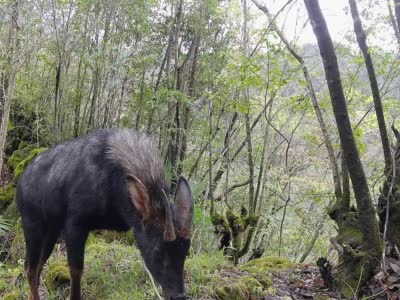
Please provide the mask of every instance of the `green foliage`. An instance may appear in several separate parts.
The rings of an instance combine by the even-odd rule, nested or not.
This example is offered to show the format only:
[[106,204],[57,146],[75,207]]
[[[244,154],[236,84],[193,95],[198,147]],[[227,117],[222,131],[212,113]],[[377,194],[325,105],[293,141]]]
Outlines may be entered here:
[[5,219],[1,214],[0,216],[0,236],[4,235],[5,234],[10,231],[12,227],[12,223],[9,220]]
[[17,150],[15,150],[9,158],[7,162],[9,167],[13,170],[15,170],[19,163],[28,157],[30,152],[34,149],[35,149],[35,146],[33,145],[26,145],[26,143],[24,142],[20,142],[20,143]]
[[50,290],[54,290],[64,286],[68,283],[70,282],[70,274],[68,265],[66,262],[54,261],[50,263],[49,263],[45,277],[45,281],[46,287]]
[[196,254],[191,257],[187,259],[185,265],[188,276],[188,294],[192,297],[197,297],[203,294],[205,286],[210,282],[213,275],[214,275],[224,267],[228,266],[229,264],[222,252],[207,253],[203,252],[203,253]]
[[147,299],[152,297],[153,292],[139,252],[134,246],[126,246],[115,242],[108,244],[101,240],[98,241],[87,246],[85,258],[85,263],[87,271],[84,274],[84,282],[83,291],[85,295],[88,295],[88,299]]
[[12,260],[15,263],[22,259],[25,259],[25,242],[23,230],[22,226],[22,222],[21,218],[19,218],[15,226],[15,236],[12,242],[10,251]]
[[0,213],[2,213],[12,202],[14,198],[15,194],[15,188],[14,183],[11,183],[5,186],[1,187],[0,188]]
[[28,285],[26,280],[24,278],[23,273],[24,275],[24,270],[22,265],[7,265],[0,263],[0,299],[19,300],[28,299],[27,293],[28,289]]
[[21,176],[24,170],[29,163],[40,154],[48,150],[48,148],[36,148],[38,149],[33,149],[29,154],[24,160],[20,161],[14,170],[14,180],[18,180],[19,176]]
[[19,212],[16,203],[16,201],[12,201],[10,205],[9,204],[7,208],[4,212],[4,217],[11,221],[15,222],[17,221],[19,217]]
[[[108,230],[105,230],[98,233],[98,237],[102,238],[106,242],[110,243],[115,241],[123,244],[128,245],[134,246],[136,242],[135,239],[132,229],[125,232],[121,232]],[[90,243],[89,240],[88,243]]]

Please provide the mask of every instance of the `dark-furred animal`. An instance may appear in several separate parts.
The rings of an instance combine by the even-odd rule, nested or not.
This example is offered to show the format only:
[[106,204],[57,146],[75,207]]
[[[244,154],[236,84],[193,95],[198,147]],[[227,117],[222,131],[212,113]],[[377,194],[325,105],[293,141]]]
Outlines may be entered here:
[[166,177],[162,159],[155,143],[146,135],[127,129],[107,129],[62,143],[39,155],[26,168],[17,185],[17,205],[21,215],[26,245],[26,259],[25,264],[32,300],[39,300],[38,287],[41,270],[51,253],[59,236],[62,232],[66,242],[68,262],[71,276],[71,300],[81,299],[80,283],[84,264],[84,254],[85,242],[90,231],[97,229],[106,229],[122,231],[133,229],[137,243],[147,267],[155,279],[161,286],[166,299],[186,299],[184,283],[184,262],[189,250],[193,211],[193,197],[188,183],[182,176],[178,180],[174,204],[170,205],[168,199],[170,185]]

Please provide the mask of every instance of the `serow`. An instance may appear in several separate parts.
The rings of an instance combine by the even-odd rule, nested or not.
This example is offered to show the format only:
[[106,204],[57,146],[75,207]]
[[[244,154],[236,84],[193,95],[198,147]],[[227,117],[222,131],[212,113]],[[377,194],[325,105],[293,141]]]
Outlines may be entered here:
[[64,236],[71,279],[70,286],[70,300],[81,299],[80,285],[84,263],[85,242],[91,230],[104,229],[123,231],[133,229],[137,245],[140,250],[146,266],[156,281],[161,285],[165,299],[186,299],[184,280],[184,264],[190,245],[194,202],[189,184],[183,177],[179,178],[176,188],[175,203],[170,205],[168,197],[170,188],[159,151],[154,141],[145,135],[128,129],[107,129],[62,143],[41,154],[27,166],[17,185],[17,205],[22,218],[22,222],[26,244],[26,256],[25,267],[30,288],[30,299],[39,300],[38,285],[43,266],[49,257],[60,234]]

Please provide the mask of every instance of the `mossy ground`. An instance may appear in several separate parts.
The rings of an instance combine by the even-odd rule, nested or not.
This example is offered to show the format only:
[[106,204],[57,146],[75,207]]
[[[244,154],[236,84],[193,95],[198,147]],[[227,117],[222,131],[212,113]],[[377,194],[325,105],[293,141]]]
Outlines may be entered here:
[[[92,234],[86,246],[85,267],[82,283],[82,291],[84,298],[88,300],[101,299],[153,299],[155,294],[142,260],[139,250],[135,247],[119,241],[108,242],[99,235]],[[290,263],[284,259],[272,258],[263,258],[235,268],[220,252],[194,254],[186,260],[185,277],[189,296],[193,299],[199,299],[204,297],[208,299],[233,300],[257,299],[272,292],[271,279],[267,274],[268,270],[290,267]],[[46,298],[57,300],[67,298],[69,293],[69,273],[64,250],[57,250],[62,247],[57,246],[42,273],[42,284],[41,289]],[[8,297],[8,299],[26,299],[28,291],[27,281],[23,268],[22,252],[8,265],[0,265],[0,298]],[[16,249],[23,249],[23,238],[15,240],[12,246]],[[20,232],[20,224],[16,224],[17,228]]]

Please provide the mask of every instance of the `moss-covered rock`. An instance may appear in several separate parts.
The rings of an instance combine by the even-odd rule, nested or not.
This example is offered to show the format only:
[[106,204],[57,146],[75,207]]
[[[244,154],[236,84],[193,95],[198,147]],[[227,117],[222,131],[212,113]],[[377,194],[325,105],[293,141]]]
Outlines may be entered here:
[[29,155],[16,166],[14,170],[14,180],[17,180],[21,175],[28,164],[36,157],[40,154],[48,150],[48,148],[38,148],[31,151],[30,151]]
[[13,170],[18,166],[18,164],[28,157],[31,151],[35,149],[37,147],[34,145],[27,145],[25,142],[21,141],[19,145],[17,150],[14,151],[7,161],[8,166]]
[[49,290],[53,290],[64,286],[70,283],[70,275],[68,266],[66,262],[64,262],[54,261],[49,264],[48,267],[45,277],[45,282],[46,286]]
[[254,299],[265,294],[262,284],[257,280],[254,277],[245,275],[234,279],[230,278],[223,279],[222,281],[216,289],[214,295],[217,299],[224,300],[247,300]]
[[264,257],[260,257],[262,258],[252,260],[240,266],[240,269],[249,272],[253,274],[256,274],[260,272],[260,271],[265,272],[271,272],[284,269],[288,269],[296,266],[296,264],[291,262],[285,258],[281,257],[270,256],[266,256]]
[[240,278],[237,282],[233,283],[229,283],[224,285],[216,290],[216,295],[219,299],[224,300],[236,300],[253,299],[257,296],[262,296],[262,286],[257,280],[249,276],[245,276]]
[[6,186],[0,188],[0,213],[2,213],[12,202],[14,198],[15,194],[15,187],[13,183],[11,183]]

